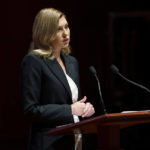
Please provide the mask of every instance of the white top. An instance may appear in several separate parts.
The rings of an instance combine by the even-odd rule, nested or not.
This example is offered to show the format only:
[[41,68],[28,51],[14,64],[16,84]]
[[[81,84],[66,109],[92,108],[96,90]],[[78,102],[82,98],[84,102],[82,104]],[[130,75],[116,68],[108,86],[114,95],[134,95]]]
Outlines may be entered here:
[[[78,96],[78,89],[74,81],[65,73],[67,79],[71,90],[72,96],[72,101],[73,103],[77,102]],[[81,136],[80,132],[77,134],[75,134],[75,150],[82,150],[82,134]],[[74,121],[75,123],[80,121],[78,116],[77,115],[73,115]]]
[[[72,101],[73,103],[77,102],[78,96],[78,89],[74,81],[65,73],[67,79],[71,90],[72,96]],[[73,116],[75,124],[77,122],[79,122],[79,120],[78,116],[74,115]]]

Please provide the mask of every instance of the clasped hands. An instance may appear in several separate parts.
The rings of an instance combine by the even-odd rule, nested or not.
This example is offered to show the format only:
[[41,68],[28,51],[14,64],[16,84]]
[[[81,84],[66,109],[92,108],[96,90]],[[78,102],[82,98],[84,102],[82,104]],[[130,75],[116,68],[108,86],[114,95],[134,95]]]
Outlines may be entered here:
[[88,117],[92,116],[95,112],[95,110],[92,104],[88,102],[86,103],[84,102],[88,99],[87,98],[85,95],[82,100],[81,98],[81,100],[76,102],[71,105],[72,113],[74,115],[80,116],[83,117]]

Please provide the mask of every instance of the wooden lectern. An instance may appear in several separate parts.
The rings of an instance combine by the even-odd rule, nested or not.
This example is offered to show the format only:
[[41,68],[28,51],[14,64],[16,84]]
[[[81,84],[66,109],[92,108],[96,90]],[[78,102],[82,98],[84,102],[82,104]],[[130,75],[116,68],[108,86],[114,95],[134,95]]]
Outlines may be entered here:
[[120,130],[123,128],[139,124],[148,123],[150,122],[150,112],[146,111],[141,111],[137,112],[119,113],[115,113],[102,115],[85,120],[77,123],[65,125],[57,128],[48,132],[46,136],[72,134],[81,132],[83,134],[87,134],[94,133],[98,135],[98,148],[95,150],[121,150],[120,147]]

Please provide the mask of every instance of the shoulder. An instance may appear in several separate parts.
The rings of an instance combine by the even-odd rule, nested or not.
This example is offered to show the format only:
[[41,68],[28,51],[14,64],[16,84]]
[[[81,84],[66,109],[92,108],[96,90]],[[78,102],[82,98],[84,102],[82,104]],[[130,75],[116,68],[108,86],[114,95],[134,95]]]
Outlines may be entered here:
[[43,67],[42,66],[43,63],[42,58],[34,54],[30,54],[30,53],[26,55],[25,55],[21,63],[21,68],[24,69],[26,68],[34,70],[32,69],[38,69],[38,70]]
[[70,63],[75,63],[76,64],[77,63],[78,65],[78,61],[74,56],[68,55],[66,57]]
[[22,63],[35,63],[33,62],[37,63],[40,63],[42,59],[42,58],[34,54],[30,53],[26,55],[25,55],[22,61]]

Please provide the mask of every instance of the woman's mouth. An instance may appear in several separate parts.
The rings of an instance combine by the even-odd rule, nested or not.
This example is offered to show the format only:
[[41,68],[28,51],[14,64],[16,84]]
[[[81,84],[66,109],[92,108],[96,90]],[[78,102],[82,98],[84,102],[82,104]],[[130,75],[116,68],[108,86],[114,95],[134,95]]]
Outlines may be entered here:
[[69,38],[67,38],[62,41],[66,44],[70,43],[69,42]]

